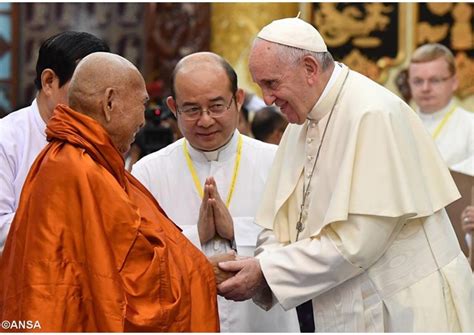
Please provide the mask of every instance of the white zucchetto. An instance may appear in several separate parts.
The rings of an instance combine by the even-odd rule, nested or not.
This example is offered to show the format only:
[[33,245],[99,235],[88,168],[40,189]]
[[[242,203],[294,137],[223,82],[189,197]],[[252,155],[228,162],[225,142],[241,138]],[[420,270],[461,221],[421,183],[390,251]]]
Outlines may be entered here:
[[327,52],[327,47],[322,37],[315,27],[301,19],[297,18],[287,18],[276,20],[266,26],[258,33],[257,37],[268,41],[284,45],[302,49],[315,52]]

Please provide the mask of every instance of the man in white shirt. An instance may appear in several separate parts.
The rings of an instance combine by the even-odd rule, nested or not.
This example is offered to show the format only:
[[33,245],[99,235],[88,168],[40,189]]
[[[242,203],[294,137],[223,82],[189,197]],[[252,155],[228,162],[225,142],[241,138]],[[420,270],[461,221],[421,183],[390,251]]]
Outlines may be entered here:
[[[417,113],[433,138],[442,156],[451,170],[474,176],[474,114],[464,109],[453,99],[454,93],[458,87],[458,82],[454,57],[451,51],[443,45],[436,43],[429,43],[421,46],[415,50],[411,58],[408,70],[408,81],[413,98],[418,108]],[[466,224],[464,213],[461,217],[462,225]],[[466,241],[471,244],[469,234]],[[462,212],[469,212],[469,207]]]
[[443,45],[436,43],[422,45],[415,50],[411,58],[408,70],[408,81],[413,99],[418,107],[417,111],[422,121],[435,141],[442,156],[450,168],[459,166],[471,166],[467,174],[474,175],[474,114],[460,107],[453,98],[455,92],[458,87],[458,82],[454,57],[451,51]]
[[444,207],[460,197],[448,170],[416,114],[396,95],[364,76],[333,60],[322,37],[314,27],[297,17],[273,21],[259,32],[250,53],[249,66],[253,80],[261,87],[265,103],[278,105],[290,122],[279,145],[256,218],[256,223],[265,228],[258,238],[256,257],[219,263],[222,270],[238,272],[218,286],[219,293],[227,298],[239,301],[251,298],[265,309],[277,303],[288,309],[312,298],[316,332],[385,332],[474,331],[474,291],[473,278],[467,261],[460,248]]
[[109,48],[105,42],[88,33],[68,31],[53,36],[44,41],[40,48],[36,68],[35,84],[38,90],[36,98],[30,106],[11,113],[0,120],[0,255],[4,245],[17,208],[24,181],[33,162],[41,150],[46,146],[47,142],[45,131],[47,122],[50,118],[56,105],[62,103],[67,105],[67,90],[76,65],[80,59],[93,52],[101,51],[110,52]]
[[[133,166],[132,172],[151,192],[171,219],[182,228],[185,235],[209,257],[235,250],[242,256],[254,255],[257,236],[262,229],[254,223],[254,217],[277,146],[264,143],[240,134],[236,129],[239,121],[239,111],[244,100],[244,92],[238,88],[236,73],[226,60],[216,54],[205,52],[190,55],[182,59],[175,68],[172,79],[172,96],[168,97],[167,104],[176,117],[180,129],[184,137],[171,145],[142,159]],[[299,327],[295,309],[285,312],[278,306],[267,313],[251,302],[234,302],[218,297],[221,332],[299,332]]]

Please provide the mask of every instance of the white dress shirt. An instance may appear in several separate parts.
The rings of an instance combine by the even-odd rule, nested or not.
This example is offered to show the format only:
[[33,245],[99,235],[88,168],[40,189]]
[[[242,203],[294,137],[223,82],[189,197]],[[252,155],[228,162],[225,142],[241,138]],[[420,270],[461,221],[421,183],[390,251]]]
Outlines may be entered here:
[[36,99],[30,104],[32,105],[11,113],[2,119],[0,119],[0,252],[2,251],[14,216],[19,203],[20,194],[25,180],[31,166],[39,153],[47,144],[45,132],[46,125],[40,115]]
[[[169,217],[183,229],[183,233],[200,249],[208,256],[228,252],[231,248],[231,244],[223,240],[212,240],[201,247],[197,226],[199,211],[202,201],[195,186],[184,155],[183,146],[183,138],[165,148],[143,158],[133,166],[132,172],[152,193]],[[262,229],[254,223],[254,218],[268,173],[277,147],[242,135],[243,142],[241,159],[234,192],[229,207],[234,222],[234,237],[238,255],[253,256],[258,235]],[[267,313],[251,301],[237,302],[229,301],[219,296],[218,301],[222,332],[299,332],[299,327],[296,310],[292,309],[286,312],[278,305]],[[238,140],[240,135],[237,129],[228,144],[218,150],[209,153],[200,151],[187,144],[188,150],[201,184],[204,185],[205,179],[210,176],[214,176],[221,199],[226,202],[234,169]]]
[[447,117],[446,121],[440,129],[439,133],[434,140],[443,158],[449,167],[458,170],[457,165],[462,172],[470,175],[474,175],[474,165],[473,161],[474,153],[474,113],[468,111],[459,106],[453,101],[452,101],[441,110],[433,113],[422,113],[418,111],[421,120],[432,136],[448,113],[453,109],[453,113]]

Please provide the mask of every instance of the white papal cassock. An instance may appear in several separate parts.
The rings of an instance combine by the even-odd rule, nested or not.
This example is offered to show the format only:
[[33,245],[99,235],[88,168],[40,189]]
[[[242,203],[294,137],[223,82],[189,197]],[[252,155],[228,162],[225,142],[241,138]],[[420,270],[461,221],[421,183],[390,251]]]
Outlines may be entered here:
[[[145,157],[133,166],[132,172],[151,192],[171,219],[183,229],[183,233],[199,248],[209,256],[230,251],[232,246],[222,240],[212,240],[201,247],[197,228],[197,224],[201,200],[194,183],[186,161],[183,149],[183,138],[161,150]],[[277,146],[264,143],[242,135],[242,154],[235,187],[229,207],[230,212],[233,218],[235,242],[238,254],[244,256],[253,256],[257,238],[262,229],[254,223],[254,218]],[[279,305],[267,312],[261,309],[251,301],[241,302],[228,301],[219,296],[218,301],[222,332],[299,332],[299,327],[296,310],[292,309],[286,312]],[[217,151],[206,153],[195,149],[187,143],[187,147],[201,184],[204,185],[205,179],[210,176],[214,177],[221,197],[225,202],[230,186],[235,164],[238,140],[240,135],[237,129],[228,144]]]
[[[444,207],[460,196],[430,136],[413,110],[387,89],[338,63],[328,86],[303,125],[289,125],[279,146],[256,221],[266,229],[260,234],[256,253],[271,291],[261,292],[253,299],[264,308],[279,302],[286,310],[312,298],[316,331],[331,332],[379,332],[474,331],[474,290],[471,270],[459,246]],[[303,211],[304,228],[296,242],[296,225],[303,196],[303,183],[307,184],[319,144],[331,111],[334,107],[310,186],[309,203]]]

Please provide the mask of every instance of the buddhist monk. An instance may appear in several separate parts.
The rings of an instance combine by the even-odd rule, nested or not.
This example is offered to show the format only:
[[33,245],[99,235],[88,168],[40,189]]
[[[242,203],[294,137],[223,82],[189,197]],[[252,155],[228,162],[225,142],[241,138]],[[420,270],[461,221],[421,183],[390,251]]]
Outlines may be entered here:
[[119,332],[128,331],[169,332],[219,331],[215,280],[211,266],[206,259],[167,217],[149,192],[125,170],[123,157],[144,121],[144,106],[148,99],[143,78],[137,69],[127,60],[117,55],[99,52],[85,57],[79,64],[71,80],[68,96],[70,106],[57,105],[46,131],[49,143],[36,159],[27,177],[0,263],[0,320],[14,321],[29,320],[46,332]]

